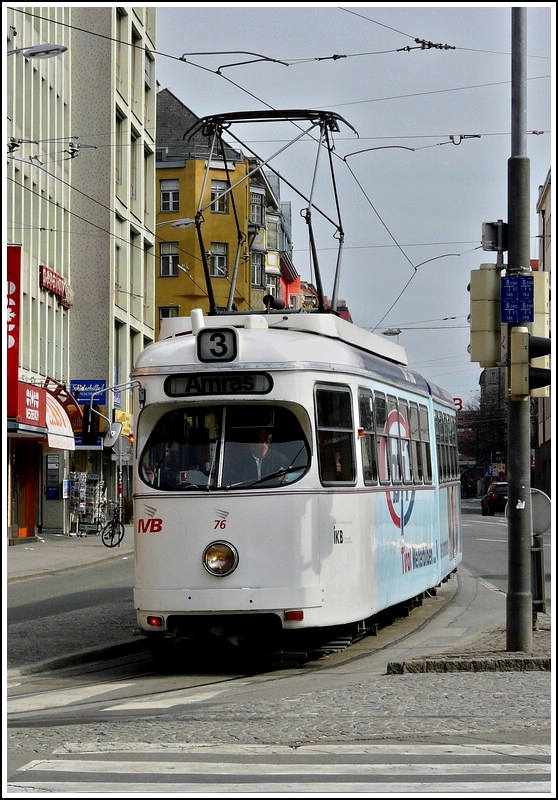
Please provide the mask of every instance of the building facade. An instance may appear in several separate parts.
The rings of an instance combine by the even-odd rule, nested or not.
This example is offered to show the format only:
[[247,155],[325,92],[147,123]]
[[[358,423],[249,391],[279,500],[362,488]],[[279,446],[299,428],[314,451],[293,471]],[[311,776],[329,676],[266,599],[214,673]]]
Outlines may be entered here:
[[70,322],[71,387],[80,404],[97,404],[102,417],[101,430],[114,420],[123,423],[123,434],[114,449],[104,450],[100,437],[94,445],[84,443],[78,435],[72,471],[75,476],[98,476],[100,492],[115,500],[122,486],[123,496],[131,497],[131,455],[127,434],[132,430],[130,372],[138,354],[154,339],[155,175],[156,87],[154,58],[156,17],[155,7],[99,7],[82,5],[72,8],[72,82],[73,86],[72,131],[80,133],[81,150],[73,165],[72,261],[74,278],[74,307]]
[[[55,395],[70,384],[69,330],[72,301],[72,277],[70,251],[71,203],[71,160],[68,153],[71,140],[71,95],[70,28],[71,10],[67,8],[7,9],[7,52],[5,70],[8,154],[6,174],[5,226],[7,243],[8,314],[7,323],[7,469],[8,487],[7,530],[10,543],[33,539],[44,524],[56,524],[66,513],[63,478],[68,472],[74,443],[68,411]],[[58,43],[62,51],[48,58],[35,58],[24,49],[46,43]]]
[[[78,8],[16,8],[8,10],[7,106],[8,114],[8,155],[6,221],[8,252],[8,364],[8,463],[9,477],[8,532],[13,542],[35,537],[40,530],[59,529],[66,533],[85,516],[87,495],[74,492],[75,476],[83,476],[114,499],[122,484],[122,464],[128,462],[128,452],[103,451],[101,438],[89,447],[81,441],[82,407],[93,402],[101,413],[101,432],[118,416],[127,430],[131,422],[129,391],[113,387],[127,386],[133,361],[154,335],[155,128],[156,122],[154,79],[155,8]],[[47,59],[34,59],[14,50],[47,42],[61,44],[66,51]]]

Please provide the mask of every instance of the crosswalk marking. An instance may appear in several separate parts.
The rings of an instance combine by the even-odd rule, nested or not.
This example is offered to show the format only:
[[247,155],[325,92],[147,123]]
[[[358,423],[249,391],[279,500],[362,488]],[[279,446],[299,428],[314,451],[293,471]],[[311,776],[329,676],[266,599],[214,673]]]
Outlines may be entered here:
[[130,741],[100,743],[70,742],[59,748],[48,758],[31,760],[11,776],[7,792],[96,793],[140,794],[193,792],[197,794],[264,793],[329,793],[424,794],[478,793],[543,795],[551,790],[551,746],[480,744],[415,745],[409,744],[318,744],[294,746],[246,744],[242,745],[174,743],[157,742],[152,745]]
[[[176,761],[110,761],[97,759],[91,760],[79,759],[65,762],[64,771],[69,772],[104,774],[108,772],[118,774],[130,772],[133,763],[133,773],[150,775],[181,774],[188,775],[208,772],[208,765],[212,771],[218,769],[229,775],[303,775],[308,773],[308,763],[299,765],[291,762],[282,764],[272,760],[254,763],[242,763],[191,761],[181,763]],[[390,777],[401,776],[423,775],[426,771],[430,775],[463,775],[471,772],[471,764],[397,764],[389,763]],[[350,763],[312,763],[312,775],[362,775],[385,774],[388,764]],[[517,765],[512,763],[474,763],[475,772],[487,775],[504,773],[509,776]],[[40,759],[23,766],[22,771],[59,772],[61,760]],[[530,764],[522,764],[517,771],[523,775],[550,772],[550,765]]]
[[365,782],[335,783],[299,783],[287,782],[277,783],[269,782],[253,784],[239,783],[163,783],[113,783],[59,782],[55,784],[35,781],[28,783],[18,781],[13,791],[35,793],[59,790],[70,796],[85,792],[93,796],[106,794],[114,796],[116,791],[120,797],[126,794],[136,794],[142,797],[151,794],[167,797],[172,793],[195,792],[195,795],[205,793],[219,797],[235,793],[252,794],[297,794],[310,792],[320,795],[330,793],[341,794],[372,793],[382,796],[396,792],[399,796],[409,794],[424,794],[430,796],[437,793],[445,796],[453,792],[458,792],[460,796],[488,792],[496,796],[519,794],[528,794],[532,797],[536,796],[549,795],[550,789],[548,782],[490,782],[489,789],[487,783],[459,781],[455,786],[447,783],[394,782],[376,783]]
[[136,700],[126,701],[104,708],[105,712],[114,711],[120,711],[162,709],[167,709],[177,705],[184,705],[201,702],[212,699],[230,690],[230,686],[225,688],[211,691],[189,693],[189,690],[179,690],[163,693],[159,695],[153,695],[148,698],[140,698]]
[[118,684],[106,684],[85,686],[72,689],[68,688],[62,692],[58,689],[41,693],[25,695],[26,696],[8,698],[8,714],[51,709],[90,699],[109,692],[114,692],[133,685],[132,683],[120,683]]
[[[87,701],[104,694],[114,693],[138,685],[134,682],[124,682],[120,683],[104,683],[73,688],[65,687],[18,696],[14,695],[8,697],[8,714],[13,714],[57,708],[80,702]],[[186,705],[210,700],[230,690],[230,681],[219,680],[207,690],[198,690],[194,688],[184,688],[133,698],[113,701],[102,710],[106,712],[163,710],[179,705]],[[249,685],[246,681],[236,681],[235,688]],[[20,683],[12,683],[10,688],[15,689]]]

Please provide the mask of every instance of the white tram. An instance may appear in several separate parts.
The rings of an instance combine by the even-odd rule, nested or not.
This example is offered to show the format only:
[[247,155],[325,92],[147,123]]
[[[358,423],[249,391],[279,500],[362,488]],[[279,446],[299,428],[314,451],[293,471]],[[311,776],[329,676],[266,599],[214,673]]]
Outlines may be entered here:
[[[460,488],[454,402],[450,396],[407,367],[403,347],[329,313],[276,311],[268,307],[268,312],[205,315],[197,308],[190,317],[163,320],[160,340],[144,349],[133,372],[136,463],[134,476],[135,570],[134,600],[140,632],[156,639],[189,639],[201,634],[259,640],[287,630],[354,624],[365,627],[381,611],[419,596],[442,583],[461,561]],[[266,453],[252,446],[264,442]]]

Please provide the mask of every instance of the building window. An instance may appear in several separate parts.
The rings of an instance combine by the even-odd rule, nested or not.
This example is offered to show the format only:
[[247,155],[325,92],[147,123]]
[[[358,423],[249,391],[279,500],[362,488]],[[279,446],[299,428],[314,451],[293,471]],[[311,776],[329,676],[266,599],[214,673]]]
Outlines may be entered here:
[[256,192],[250,192],[250,222],[254,224],[262,225],[264,221],[264,195]]
[[132,130],[131,139],[130,166],[130,195],[132,200],[136,200],[138,196],[138,159],[141,153],[139,134]]
[[160,243],[160,277],[176,277],[178,273],[179,246],[177,242]]
[[214,180],[211,183],[211,212],[228,213],[228,194],[225,194],[228,188],[228,184],[226,181]]
[[141,67],[141,39],[137,32],[133,29],[132,34],[132,40],[130,64],[130,68],[131,102],[133,106],[140,101],[141,95],[141,87],[142,85],[138,79],[138,74]]
[[271,295],[275,297],[279,297],[279,277],[277,276],[266,275],[266,293]]
[[179,211],[179,180],[160,180],[160,211],[162,212]]
[[267,248],[270,250],[279,250],[278,243],[279,239],[278,234],[278,224],[276,221],[270,222],[268,218],[266,228],[267,226]]
[[159,307],[159,321],[170,318],[177,317],[179,312],[179,306],[168,306],[166,307]]
[[144,74],[145,86],[151,90],[152,87],[153,60],[146,50],[145,56],[144,67]]
[[119,92],[122,93],[122,69],[123,57],[122,50],[126,41],[126,17],[121,9],[116,9],[116,45],[115,68],[115,74],[116,86]]
[[227,260],[227,244],[219,242],[212,242],[209,254],[210,258],[210,276],[224,278],[228,276]]
[[259,252],[252,252],[252,286],[259,288],[263,288],[264,278],[264,254]]
[[123,185],[123,142],[122,138],[123,134],[123,122],[122,118],[118,117],[116,119],[115,142],[115,180],[117,185]]

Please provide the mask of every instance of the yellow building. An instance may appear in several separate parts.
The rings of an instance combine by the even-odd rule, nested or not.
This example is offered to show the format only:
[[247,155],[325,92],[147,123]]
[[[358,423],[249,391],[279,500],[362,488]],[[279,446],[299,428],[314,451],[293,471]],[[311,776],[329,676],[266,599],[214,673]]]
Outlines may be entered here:
[[226,145],[223,153],[212,151],[209,139],[200,132],[199,118],[165,88],[157,94],[156,200],[157,206],[156,243],[156,339],[159,333],[161,319],[189,314],[194,307],[202,308],[203,312],[265,310],[264,296],[271,294],[289,305],[292,300],[290,288],[298,277],[291,260],[290,217],[284,213],[287,204],[280,202],[278,181],[270,178],[254,159]]
[[[223,162],[215,162],[206,177],[206,159],[183,159],[179,165],[176,160],[157,162],[157,188],[158,200],[156,258],[156,304],[160,318],[188,314],[192,308],[201,307],[206,313],[209,309],[205,270],[211,275],[216,307],[226,309],[231,302],[240,310],[250,309],[250,264],[248,256],[248,238],[247,223],[250,195],[249,183],[245,179],[247,172],[247,163],[242,161],[227,163],[231,183],[242,182],[227,195],[228,179]],[[203,254],[198,231],[193,222],[200,210],[200,227],[203,237]],[[235,220],[243,221],[244,230],[239,236]]]

